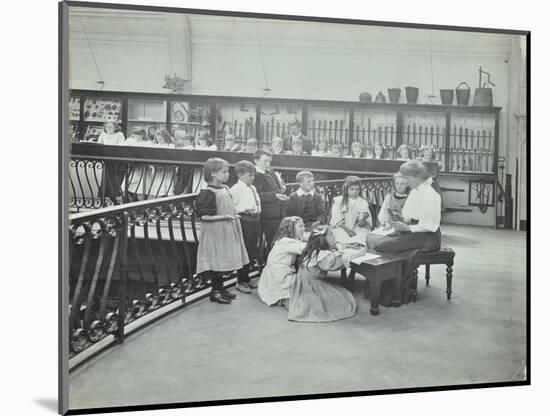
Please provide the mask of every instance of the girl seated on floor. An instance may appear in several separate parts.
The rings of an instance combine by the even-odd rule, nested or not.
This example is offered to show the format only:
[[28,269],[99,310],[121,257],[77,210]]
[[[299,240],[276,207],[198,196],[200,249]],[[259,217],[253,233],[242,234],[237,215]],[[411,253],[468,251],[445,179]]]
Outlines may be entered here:
[[268,255],[267,262],[262,272],[258,285],[258,292],[259,296],[263,302],[270,306],[277,304],[284,307],[288,301],[290,289],[294,283],[296,276],[296,269],[294,264],[298,255],[304,250],[306,243],[302,241],[304,232],[304,224],[302,218],[295,216],[283,218],[276,234],[272,248]]
[[327,226],[320,226],[312,231],[306,246],[299,259],[299,269],[294,283],[291,288],[288,309],[288,319],[292,321],[311,322],[328,322],[353,317],[356,313],[357,306],[352,293],[340,286],[336,286],[326,281],[328,271],[336,271],[349,266],[350,259],[366,254],[366,247],[346,254],[335,250],[335,236],[331,228]]

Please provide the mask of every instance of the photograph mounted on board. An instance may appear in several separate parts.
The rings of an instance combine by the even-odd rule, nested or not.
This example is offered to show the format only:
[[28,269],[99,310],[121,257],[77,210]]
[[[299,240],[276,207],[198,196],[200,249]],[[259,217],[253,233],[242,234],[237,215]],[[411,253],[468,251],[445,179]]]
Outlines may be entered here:
[[80,413],[315,398],[530,384],[528,297],[529,182],[528,141],[529,32],[335,19],[139,6],[68,2],[60,3],[61,77],[63,92],[60,102],[63,241],[60,304],[60,413]]

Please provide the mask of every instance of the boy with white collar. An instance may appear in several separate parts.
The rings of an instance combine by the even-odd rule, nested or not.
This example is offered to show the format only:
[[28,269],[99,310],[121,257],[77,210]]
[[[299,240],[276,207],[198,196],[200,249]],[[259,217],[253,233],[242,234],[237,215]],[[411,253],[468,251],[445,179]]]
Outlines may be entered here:
[[326,224],[327,218],[325,204],[321,195],[315,192],[315,184],[313,174],[309,171],[301,171],[296,176],[296,180],[299,184],[300,188],[289,196],[287,207],[287,216],[297,216],[302,218],[305,226],[309,230],[314,222],[318,222],[322,224]]

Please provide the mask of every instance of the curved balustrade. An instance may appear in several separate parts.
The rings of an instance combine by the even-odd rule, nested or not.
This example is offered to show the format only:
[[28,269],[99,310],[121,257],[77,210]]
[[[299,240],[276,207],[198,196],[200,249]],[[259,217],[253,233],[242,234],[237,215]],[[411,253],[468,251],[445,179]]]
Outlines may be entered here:
[[175,302],[185,304],[188,297],[208,287],[210,283],[195,275],[196,253],[198,239],[193,206],[196,194],[190,194],[161,199],[125,204],[121,206],[104,208],[70,216],[69,239],[70,244],[69,293],[70,304],[69,319],[71,358],[109,335],[114,335],[114,340],[123,341],[126,326],[154,311]]
[[[69,167],[69,184],[70,210],[80,211],[142,200],[146,200],[199,191],[202,183],[202,168],[208,157],[221,157],[227,160],[232,167],[238,160],[252,160],[252,154],[245,153],[171,149],[141,148],[118,146],[88,145],[74,144]],[[375,179],[389,175],[399,169],[401,161],[329,158],[319,158],[310,156],[274,155],[272,164],[286,182],[293,181],[297,171],[308,170],[313,171],[317,179],[341,179],[348,175],[370,176]],[[236,177],[232,175],[229,182],[236,181]]]

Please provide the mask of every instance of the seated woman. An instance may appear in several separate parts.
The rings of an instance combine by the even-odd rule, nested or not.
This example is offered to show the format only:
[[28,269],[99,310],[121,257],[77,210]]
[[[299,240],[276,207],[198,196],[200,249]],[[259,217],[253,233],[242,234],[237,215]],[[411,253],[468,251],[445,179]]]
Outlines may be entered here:
[[272,248],[268,256],[267,262],[262,272],[258,285],[258,295],[263,302],[270,306],[277,304],[284,306],[288,301],[290,289],[294,283],[296,276],[296,270],[294,264],[298,255],[304,250],[306,243],[302,241],[304,232],[304,225],[303,220],[299,217],[294,216],[283,218],[276,234]]
[[322,226],[313,231],[299,260],[299,270],[294,283],[290,290],[290,295],[288,309],[288,320],[304,322],[328,322],[353,317],[356,313],[357,306],[353,294],[343,287],[333,285],[325,280],[329,271],[336,271],[349,266],[350,259],[364,255],[367,252],[365,248],[355,251],[351,254],[346,254],[334,250],[335,244],[335,237],[330,227]]
[[389,225],[399,233],[395,236],[386,236],[381,239],[372,234],[367,236],[367,246],[380,252],[389,253],[395,253],[408,251],[408,259],[405,263],[403,269],[404,273],[402,291],[403,301],[407,303],[410,292],[410,286],[412,279],[412,260],[417,251],[430,251],[439,250],[441,242],[440,222],[441,216],[441,199],[438,193],[432,188],[430,175],[425,167],[421,162],[415,160],[402,163],[399,171],[407,181],[410,191],[409,195],[402,209],[402,215],[395,215],[388,221]]

